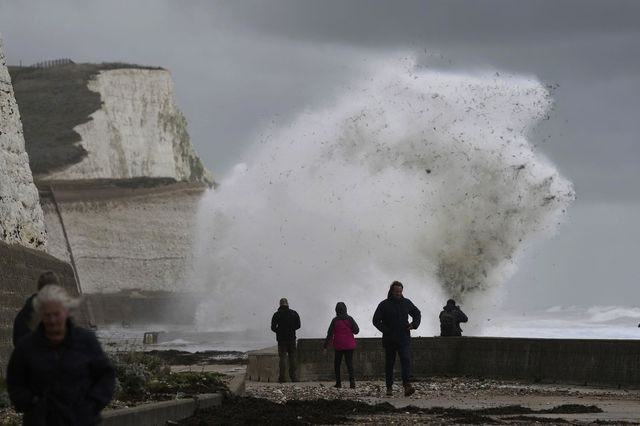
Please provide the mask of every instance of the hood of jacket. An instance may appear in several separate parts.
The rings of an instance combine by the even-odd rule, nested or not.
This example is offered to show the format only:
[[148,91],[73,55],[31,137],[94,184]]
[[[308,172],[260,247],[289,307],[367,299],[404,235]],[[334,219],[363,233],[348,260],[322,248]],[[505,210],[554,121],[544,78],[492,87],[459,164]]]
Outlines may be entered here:
[[347,314],[347,308],[345,303],[343,302],[338,302],[336,305],[335,309],[336,315],[340,317],[342,316],[346,316]]

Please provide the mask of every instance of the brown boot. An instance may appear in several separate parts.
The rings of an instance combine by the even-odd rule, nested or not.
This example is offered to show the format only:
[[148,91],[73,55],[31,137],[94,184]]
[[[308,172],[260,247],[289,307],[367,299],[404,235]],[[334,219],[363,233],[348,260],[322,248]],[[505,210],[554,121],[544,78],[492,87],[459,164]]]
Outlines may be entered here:
[[415,393],[415,388],[410,384],[405,384],[404,387],[404,394],[405,396],[409,396]]

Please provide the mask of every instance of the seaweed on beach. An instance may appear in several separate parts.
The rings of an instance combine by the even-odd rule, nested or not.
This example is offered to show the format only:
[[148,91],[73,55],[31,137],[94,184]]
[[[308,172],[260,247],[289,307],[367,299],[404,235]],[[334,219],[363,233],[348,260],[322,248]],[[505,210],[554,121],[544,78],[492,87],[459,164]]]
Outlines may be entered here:
[[[552,413],[561,414],[594,413],[603,412],[599,407],[573,404],[563,405],[543,410],[536,410],[518,405],[473,409],[445,408],[441,407],[423,408],[412,406],[397,408],[387,402],[373,405],[358,401],[338,399],[292,400],[281,403],[253,397],[237,397],[224,402],[222,406],[200,412],[195,416],[180,423],[189,426],[217,424],[262,424],[266,425],[289,424],[293,425],[340,424],[358,422],[367,416],[390,415],[389,419],[408,415],[417,421],[423,416],[429,416],[450,422],[468,424],[495,424],[503,422],[492,417],[497,416],[514,415],[511,420],[535,421],[557,423],[568,423],[562,419],[550,419],[527,416],[525,414],[547,414]],[[364,420],[373,421],[375,417]]]
[[240,397],[227,400],[221,406],[208,410],[203,410],[195,416],[179,423],[181,425],[249,424],[278,425],[342,424],[350,421],[348,416],[367,414],[389,413],[396,410],[390,403],[371,405],[361,402],[346,400],[332,400],[290,401],[280,404],[264,399],[249,397]]

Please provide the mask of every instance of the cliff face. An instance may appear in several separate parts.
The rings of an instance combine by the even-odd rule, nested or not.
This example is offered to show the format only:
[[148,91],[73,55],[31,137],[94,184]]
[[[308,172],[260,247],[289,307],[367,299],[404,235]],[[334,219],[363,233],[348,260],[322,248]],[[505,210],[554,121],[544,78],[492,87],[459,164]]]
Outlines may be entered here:
[[[55,271],[61,280],[61,284],[70,294],[77,295],[77,287],[71,266],[43,252],[46,242],[45,225],[38,192],[34,184],[23,137],[23,129],[10,78],[6,65],[2,40],[0,35],[0,369],[4,372],[12,349],[13,320],[25,301],[35,290],[38,277],[45,270]],[[82,325],[87,323],[85,310],[75,316]]]
[[210,179],[201,166],[192,168],[192,163],[200,164],[188,137],[185,118],[175,105],[170,74],[164,70],[128,69],[118,69],[100,72],[88,85],[89,89],[101,95],[102,107],[91,115],[92,120],[78,126],[74,130],[81,135],[81,144],[88,154],[79,162],[61,171],[42,176],[47,179],[71,179],[153,177],[171,177],[178,181]]
[[[47,252],[56,257],[75,264],[79,285],[84,293],[117,293],[121,290],[192,292],[189,281],[199,200],[212,179],[193,149],[187,131],[186,120],[175,103],[170,73],[166,70],[121,64],[68,64],[45,69],[11,68],[18,105],[27,112],[23,118],[27,149],[41,195],[41,203],[49,239]],[[102,323],[105,318],[95,317],[95,322]]]
[[204,167],[191,144],[185,119],[175,103],[170,73],[164,69],[118,64],[71,64],[48,69],[16,68],[11,69],[18,102],[25,113],[25,132],[27,136],[27,146],[35,176],[39,180],[128,179],[140,177],[155,178],[169,178],[179,181],[212,183],[211,175]]
[[9,243],[17,243],[26,247],[44,249],[46,242],[46,236],[42,210],[40,205],[38,192],[33,182],[28,156],[25,150],[25,144],[20,116],[6,65],[2,40],[0,36],[0,240]]

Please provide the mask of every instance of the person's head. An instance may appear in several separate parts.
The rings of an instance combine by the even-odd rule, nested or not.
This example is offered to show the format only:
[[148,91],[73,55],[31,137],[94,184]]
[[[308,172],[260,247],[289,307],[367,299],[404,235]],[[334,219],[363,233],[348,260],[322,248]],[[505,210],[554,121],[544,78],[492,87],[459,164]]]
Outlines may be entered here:
[[79,300],[72,297],[66,292],[64,288],[54,284],[48,284],[41,289],[33,301],[33,307],[43,325],[45,332],[45,336],[52,341],[61,341],[64,337],[66,333],[66,322],[69,315],[69,310],[79,305]]
[[281,298],[279,302],[279,306],[282,307],[287,307],[289,306],[288,301],[286,298]]
[[339,302],[336,304],[335,311],[337,315],[345,315],[347,312],[347,308],[345,303],[343,302]]
[[59,287],[60,283],[60,282],[58,277],[56,273],[52,271],[44,271],[39,277],[37,283],[37,287],[38,291],[42,289],[45,286],[51,284],[58,285]]
[[443,308],[445,311],[450,312],[457,310],[458,308],[455,303],[455,300],[453,299],[448,299],[445,306]]
[[397,281],[393,281],[390,287],[389,294],[389,296],[395,299],[400,299],[404,296],[402,296],[403,290],[403,285],[401,282]]

